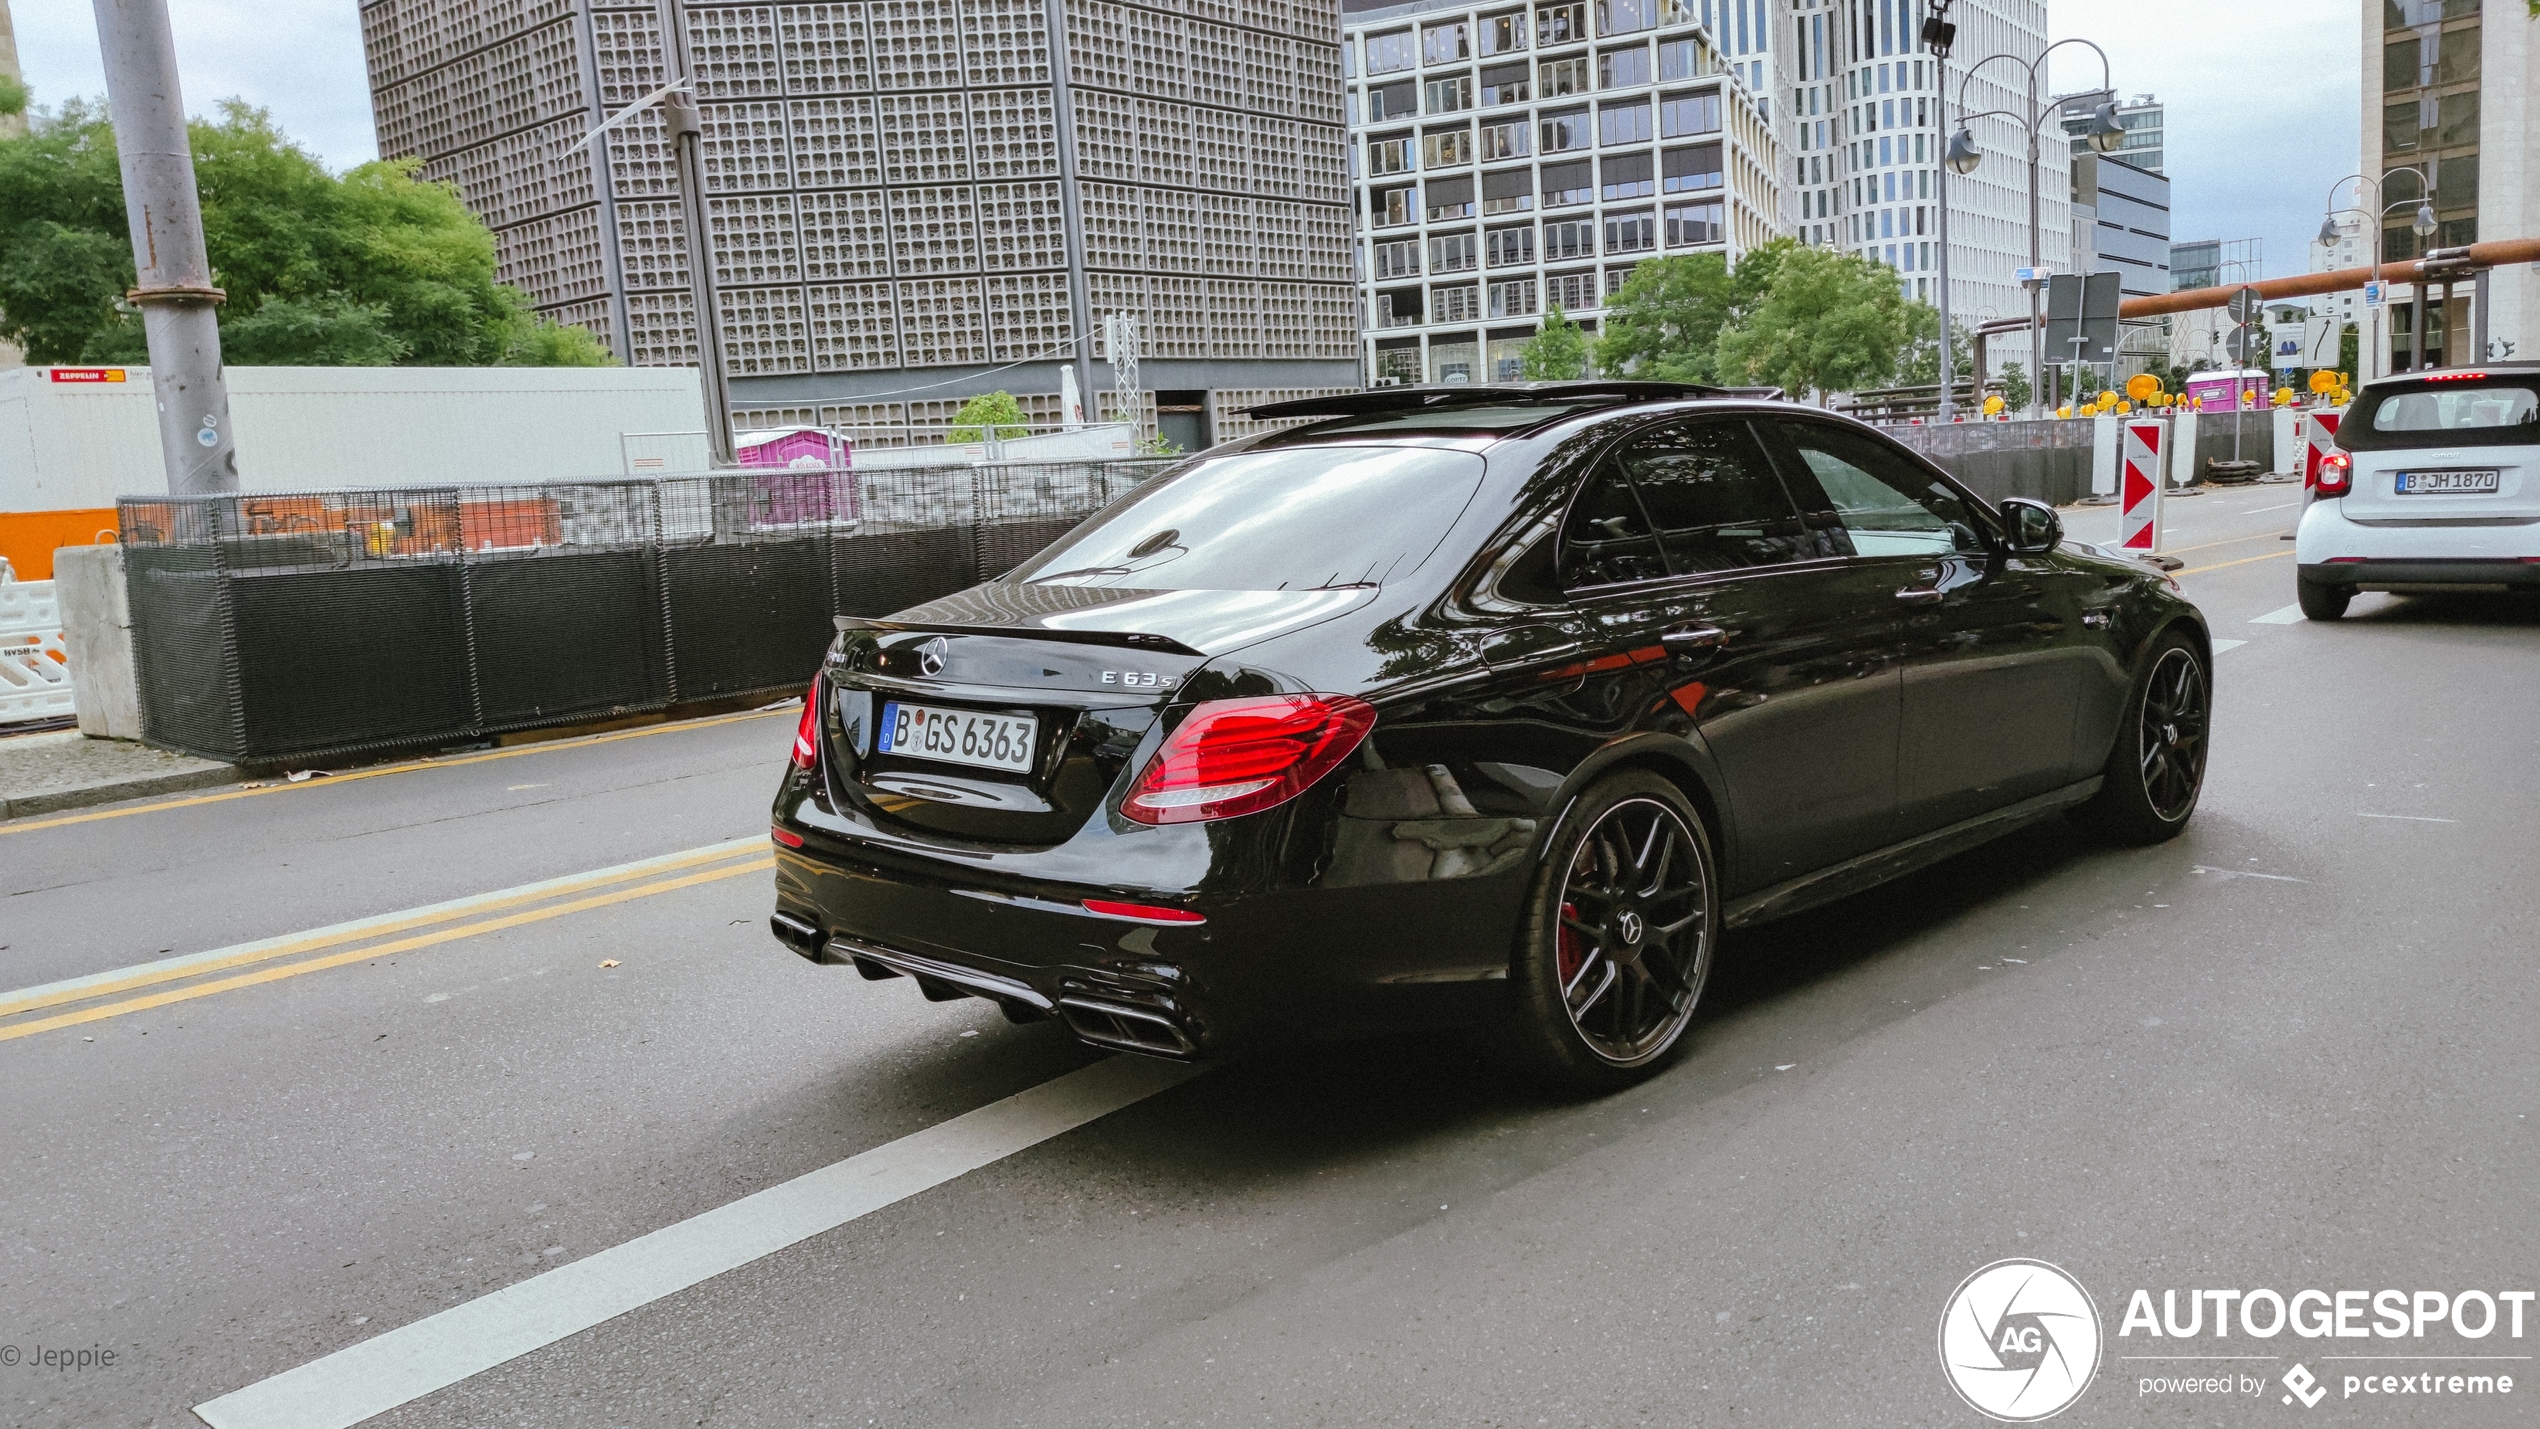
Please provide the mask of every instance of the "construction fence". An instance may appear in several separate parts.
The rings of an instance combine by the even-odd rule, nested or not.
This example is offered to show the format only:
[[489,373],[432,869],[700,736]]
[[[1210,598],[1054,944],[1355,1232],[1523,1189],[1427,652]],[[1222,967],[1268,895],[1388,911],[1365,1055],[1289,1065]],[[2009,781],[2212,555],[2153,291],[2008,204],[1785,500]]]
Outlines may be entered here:
[[1173,461],[1168,459],[869,471],[815,468],[541,485],[124,499],[119,508],[144,735],[151,743],[229,762],[279,764],[389,747],[458,743],[513,730],[598,719],[805,685],[833,636],[833,615],[884,615],[1001,575]]

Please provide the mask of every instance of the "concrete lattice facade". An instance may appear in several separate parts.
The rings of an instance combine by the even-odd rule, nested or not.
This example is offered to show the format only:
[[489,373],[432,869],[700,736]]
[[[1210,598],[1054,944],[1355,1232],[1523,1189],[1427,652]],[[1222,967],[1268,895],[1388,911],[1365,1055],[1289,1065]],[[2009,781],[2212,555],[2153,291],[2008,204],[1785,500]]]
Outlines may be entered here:
[[[1084,317],[1096,342],[1106,312],[1139,314],[1147,409],[1204,394],[1222,437],[1244,426],[1231,409],[1282,394],[1355,385],[1357,359],[1336,13],[1292,0],[1207,0],[1156,6],[1082,0],[965,0],[843,0],[793,4],[689,3],[687,37],[704,125],[703,168],[732,401],[745,423],[799,422],[922,439],[972,392],[1017,392],[1036,423],[1057,420],[1060,373]],[[652,112],[572,153],[596,122],[667,83],[660,15],[652,4],[586,0],[369,0],[362,12],[381,153],[422,157],[428,177],[451,180],[496,233],[501,278],[528,291],[543,313],[593,329],[630,363],[684,365],[697,360],[687,238],[661,118]],[[1110,373],[1098,364],[1087,403],[1109,403]]]
[[1518,349],[1554,305],[1593,330],[1596,310],[1644,258],[1683,252],[1744,253],[1780,232],[1773,142],[1763,113],[1684,0],[1567,0],[1529,5],[1416,0],[1384,6],[1349,4],[1345,22],[1353,170],[1359,196],[1367,377],[1372,382],[1516,381]]

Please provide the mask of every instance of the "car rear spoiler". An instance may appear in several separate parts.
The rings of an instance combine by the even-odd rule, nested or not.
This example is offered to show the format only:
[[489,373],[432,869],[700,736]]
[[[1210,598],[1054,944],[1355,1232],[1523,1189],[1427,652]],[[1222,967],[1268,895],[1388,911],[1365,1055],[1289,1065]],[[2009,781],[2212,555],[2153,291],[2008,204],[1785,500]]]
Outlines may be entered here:
[[993,624],[952,621],[898,621],[852,616],[835,616],[832,622],[841,634],[862,631],[882,633],[928,633],[1018,637],[1057,642],[1139,649],[1206,659],[1206,654],[1170,637],[1151,633],[1063,629],[1032,625]]

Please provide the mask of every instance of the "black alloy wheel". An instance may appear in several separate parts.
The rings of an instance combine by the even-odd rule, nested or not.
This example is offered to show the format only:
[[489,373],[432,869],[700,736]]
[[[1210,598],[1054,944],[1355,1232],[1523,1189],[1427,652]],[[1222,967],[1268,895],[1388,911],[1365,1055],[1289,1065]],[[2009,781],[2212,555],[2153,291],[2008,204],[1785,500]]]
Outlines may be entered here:
[[2207,760],[2211,713],[2211,689],[2201,646],[2173,630],[2154,641],[2128,701],[2128,716],[2113,745],[2099,793],[2075,812],[2112,842],[2152,844],[2175,836],[2185,827],[2199,800]]
[[1674,786],[1648,772],[1629,771],[1594,785],[1576,804],[1539,876],[1517,962],[1518,1027],[1515,1046],[1534,1070],[1576,1090],[1616,1087],[1637,1079],[1674,1049],[1694,1014],[1720,933],[1713,858],[1701,821]]

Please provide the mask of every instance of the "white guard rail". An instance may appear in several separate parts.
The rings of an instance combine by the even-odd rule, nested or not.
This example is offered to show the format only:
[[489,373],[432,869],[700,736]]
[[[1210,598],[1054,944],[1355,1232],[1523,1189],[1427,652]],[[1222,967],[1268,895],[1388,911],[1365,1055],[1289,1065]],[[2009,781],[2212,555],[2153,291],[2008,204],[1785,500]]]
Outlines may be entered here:
[[75,714],[73,691],[66,656],[59,605],[53,581],[28,582],[0,579],[0,730],[21,723]]

